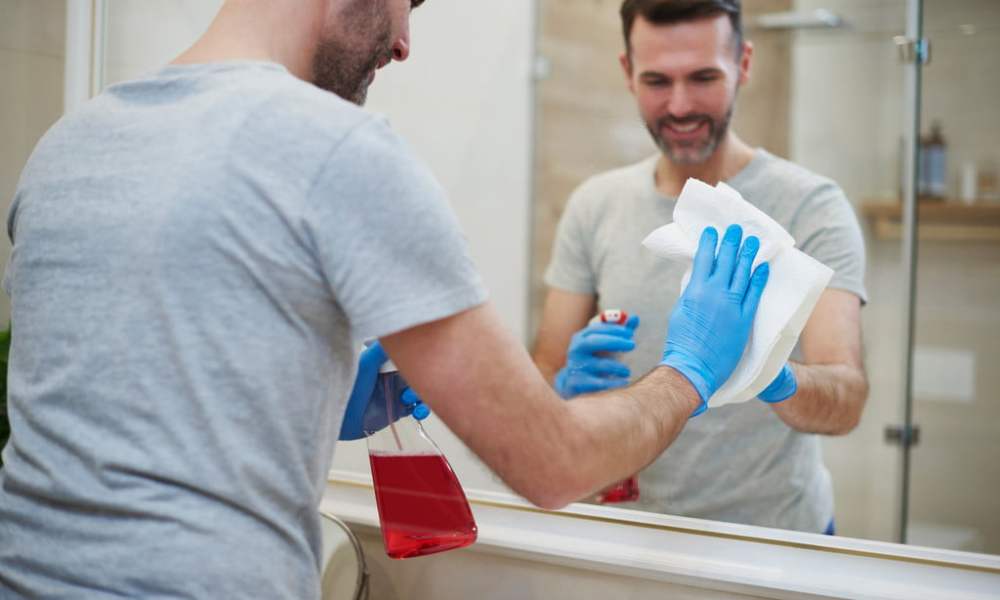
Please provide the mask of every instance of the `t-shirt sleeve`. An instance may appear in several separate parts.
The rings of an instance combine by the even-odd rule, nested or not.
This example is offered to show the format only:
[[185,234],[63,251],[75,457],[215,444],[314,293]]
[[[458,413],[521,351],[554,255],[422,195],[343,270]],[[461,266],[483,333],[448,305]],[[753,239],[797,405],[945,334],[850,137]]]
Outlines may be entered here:
[[549,286],[571,292],[586,294],[596,294],[597,288],[596,275],[591,258],[592,254],[593,235],[587,224],[585,195],[581,187],[572,195],[560,219],[557,229],[552,251],[552,257],[544,275],[544,281]]
[[799,222],[795,228],[798,248],[835,271],[828,287],[848,291],[858,296],[864,304],[868,301],[864,280],[865,274],[865,245],[859,224],[851,204],[842,190],[832,182],[820,186],[805,199],[798,216]]
[[441,188],[429,171],[382,118],[373,118],[358,126],[332,153],[313,187],[309,200],[308,230],[321,271],[335,299],[350,321],[355,339],[385,336],[417,325],[445,318],[486,302],[487,291],[469,253],[467,242]]

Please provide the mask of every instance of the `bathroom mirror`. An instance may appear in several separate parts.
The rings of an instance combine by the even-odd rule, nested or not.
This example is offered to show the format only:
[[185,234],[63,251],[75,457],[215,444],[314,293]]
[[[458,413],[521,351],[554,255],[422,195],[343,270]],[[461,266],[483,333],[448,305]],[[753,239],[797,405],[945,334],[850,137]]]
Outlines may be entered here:
[[[847,436],[822,438],[824,459],[833,481],[837,532],[847,536],[1000,554],[1000,517],[994,507],[1000,480],[1000,376],[988,367],[994,360],[990,345],[1000,332],[1000,315],[995,300],[1000,290],[1000,210],[993,181],[1000,156],[995,141],[1000,125],[993,111],[1000,75],[992,62],[1000,50],[1000,4],[981,1],[743,0],[744,32],[754,45],[751,81],[740,91],[732,127],[746,141],[833,179],[845,190],[863,227],[867,251],[867,285],[870,301],[862,312],[870,396],[860,425]],[[546,77],[538,84],[531,316],[536,327],[546,287],[542,281],[558,219],[572,190],[589,176],[647,158],[657,152],[640,120],[616,59],[623,46],[617,0],[540,0],[538,53],[544,60]],[[946,164],[941,175],[942,190],[932,197],[924,189],[918,202],[921,226],[911,240],[916,252],[915,284],[911,295],[907,241],[901,217],[913,120],[907,121],[908,105],[920,104],[924,138],[933,122],[940,123],[946,143]],[[922,17],[923,35],[930,40],[932,60],[922,68],[922,82],[908,77],[907,25]],[[908,335],[908,311],[914,316],[913,336]]]
[[[847,436],[823,439],[824,458],[833,480],[838,535],[1000,554],[1000,516],[995,509],[1000,481],[1000,371],[993,369],[995,341],[1000,335],[1000,230],[998,184],[1000,122],[993,112],[1000,82],[993,60],[1000,52],[1000,4],[989,0],[743,0],[747,37],[756,45],[752,81],[741,93],[733,125],[745,140],[837,180],[849,196],[867,237],[869,303],[863,310],[866,363],[872,391],[860,426]],[[461,221],[493,299],[508,326],[530,346],[545,291],[540,277],[549,259],[554,229],[570,192],[590,175],[645,158],[655,152],[620,73],[619,0],[431,0],[412,15],[412,58],[381,73],[369,97],[369,108],[384,113],[440,178]],[[50,104],[66,81],[88,93],[151,70],[169,60],[203,32],[222,0],[0,0],[1,13],[0,52],[7,54],[3,119],[9,98],[34,115],[24,135],[35,140],[59,114]],[[939,121],[946,146],[946,197],[918,202],[920,231],[906,225],[901,200],[919,176],[906,179],[917,133],[928,133],[931,121]],[[508,491],[433,416],[427,425],[469,490]],[[11,191],[33,141],[4,139],[2,190]],[[338,444],[335,468],[368,473],[364,443]],[[906,38],[916,30],[932,40],[933,61],[918,71]],[[20,33],[41,22],[50,23],[29,40]],[[920,105],[921,129],[905,116]]]

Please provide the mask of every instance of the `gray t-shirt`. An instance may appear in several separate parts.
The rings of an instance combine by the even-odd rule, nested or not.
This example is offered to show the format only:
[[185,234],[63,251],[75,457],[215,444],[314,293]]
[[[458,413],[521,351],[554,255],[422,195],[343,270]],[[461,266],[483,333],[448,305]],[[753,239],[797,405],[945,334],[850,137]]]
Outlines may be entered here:
[[274,63],[236,62],[166,68],[147,78],[116,85],[53,127],[39,143],[22,176],[8,220],[14,250],[4,280],[12,299],[14,335],[8,383],[13,434],[0,473],[0,597],[318,598],[321,542],[317,510],[355,370],[357,342],[455,314],[484,302],[486,294],[443,190],[383,120],[296,78]]
[[[816,532],[824,531],[834,512],[830,476],[823,464],[818,436],[797,433],[784,424],[764,402],[755,401],[720,407],[690,420],[670,448],[639,474],[640,500],[618,506],[663,513]],[[676,199],[663,196],[654,188],[657,155],[640,163],[596,176],[576,189],[559,224],[553,258],[544,278],[550,287],[597,296],[600,308],[618,308],[640,317],[635,350],[622,356],[636,380],[660,363],[669,314],[678,297],[684,266],[658,257],[641,246],[641,242],[652,230],[671,222]],[[727,183],[788,230],[801,250],[835,270],[830,287],[848,290],[864,300],[864,248],[859,226],[847,198],[835,183],[758,149],[750,163]]]

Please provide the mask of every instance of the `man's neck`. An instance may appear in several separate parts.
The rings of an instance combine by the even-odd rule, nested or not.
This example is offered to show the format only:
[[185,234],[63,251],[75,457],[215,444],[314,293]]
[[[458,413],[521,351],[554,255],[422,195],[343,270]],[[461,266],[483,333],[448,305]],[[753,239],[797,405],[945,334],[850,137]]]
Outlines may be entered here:
[[662,194],[669,197],[678,197],[688,178],[696,178],[714,186],[721,181],[729,180],[747,166],[753,157],[754,150],[730,131],[708,160],[696,165],[682,165],[671,162],[665,155],[661,155],[657,163],[655,174],[656,189]]
[[[195,64],[243,60],[267,61],[284,65],[292,74],[309,82],[314,78],[312,60],[320,34],[319,27],[323,21],[321,13],[322,3],[309,1],[290,8],[283,2],[226,2],[204,35],[190,48],[173,60],[171,64]],[[281,23],[281,27],[275,27],[273,23]]]

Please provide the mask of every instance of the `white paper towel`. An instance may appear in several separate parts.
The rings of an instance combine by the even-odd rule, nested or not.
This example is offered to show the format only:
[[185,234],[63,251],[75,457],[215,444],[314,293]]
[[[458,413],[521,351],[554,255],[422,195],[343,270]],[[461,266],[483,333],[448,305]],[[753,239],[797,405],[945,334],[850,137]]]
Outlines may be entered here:
[[688,267],[681,284],[682,294],[691,276],[693,258],[702,232],[708,226],[714,227],[722,235],[728,226],[735,223],[741,225],[745,236],[755,235],[762,241],[754,266],[764,261],[770,262],[770,275],[756,315],[751,336],[743,356],[730,378],[710,399],[709,404],[714,407],[753,399],[772,382],[788,359],[808,318],[833,274],[831,269],[795,248],[795,240],[773,219],[743,199],[737,191],[722,182],[714,188],[699,180],[689,178],[677,202],[673,215],[674,222],[655,230],[643,241],[643,245],[655,253],[668,259],[687,262]]

